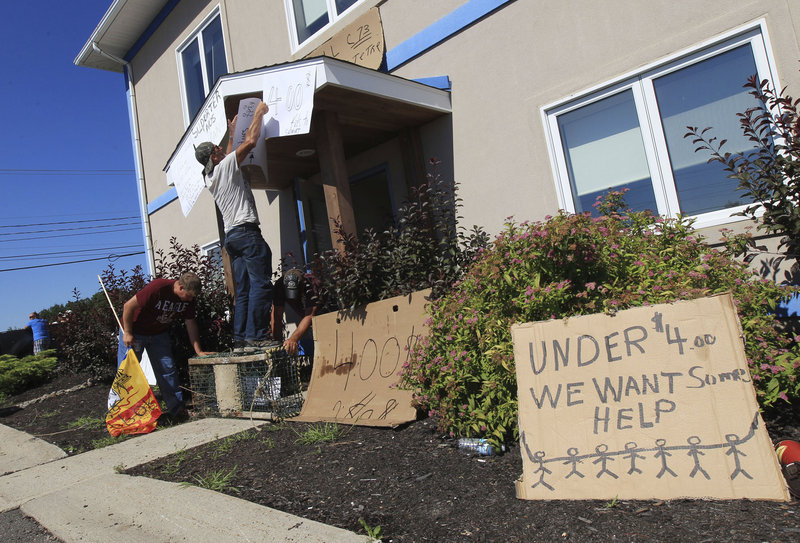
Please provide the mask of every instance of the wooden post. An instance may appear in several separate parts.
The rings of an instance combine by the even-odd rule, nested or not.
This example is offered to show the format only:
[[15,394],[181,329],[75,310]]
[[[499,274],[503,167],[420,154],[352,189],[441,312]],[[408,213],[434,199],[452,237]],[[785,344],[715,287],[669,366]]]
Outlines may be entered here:
[[325,199],[328,213],[332,245],[340,251],[344,250],[336,232],[335,219],[341,222],[343,233],[356,235],[356,226],[344,152],[344,147],[339,125],[335,113],[331,111],[319,111],[315,116],[315,135]]
[[215,209],[220,243],[220,247],[223,265],[224,275],[227,290],[232,297],[234,297],[234,306],[235,304],[235,283],[232,270],[230,258],[224,246],[225,235],[223,218],[219,209],[215,204]]

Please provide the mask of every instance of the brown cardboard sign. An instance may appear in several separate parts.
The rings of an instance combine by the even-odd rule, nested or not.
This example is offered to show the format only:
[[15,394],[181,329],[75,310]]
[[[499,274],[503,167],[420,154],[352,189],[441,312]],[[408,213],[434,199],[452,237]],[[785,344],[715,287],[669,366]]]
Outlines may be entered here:
[[649,499],[696,498],[789,500],[773,448],[760,415],[748,369],[737,315],[730,294],[701,299],[629,309],[612,316],[601,314],[515,325],[512,329],[518,385],[520,441],[524,475],[517,483],[517,496],[522,499]]
[[426,331],[425,296],[429,294],[427,290],[370,304],[351,312],[334,312],[314,317],[312,326],[314,333],[314,368],[301,415],[291,420],[307,422],[328,421],[369,426],[395,426],[416,419],[416,409],[411,406],[412,392],[396,388],[401,369],[407,360],[411,349]]
[[383,61],[385,50],[385,45],[379,9],[376,7],[371,9],[352,23],[344,28],[333,37],[311,52],[307,57],[322,56],[322,55],[346,61],[372,69],[378,69]]

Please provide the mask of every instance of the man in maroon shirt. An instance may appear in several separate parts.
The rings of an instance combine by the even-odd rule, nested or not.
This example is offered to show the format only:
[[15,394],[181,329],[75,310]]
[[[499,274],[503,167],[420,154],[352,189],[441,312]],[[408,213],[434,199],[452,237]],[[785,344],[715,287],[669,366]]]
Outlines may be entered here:
[[133,348],[137,356],[141,361],[142,351],[147,351],[160,390],[167,409],[166,413],[171,418],[177,418],[183,410],[184,404],[177,368],[175,368],[168,332],[170,323],[179,318],[184,318],[189,338],[197,356],[211,355],[201,349],[199,331],[195,318],[195,298],[201,289],[201,283],[196,274],[187,271],[178,280],[158,279],[153,280],[124,304],[122,320],[123,329],[122,342],[126,347]]

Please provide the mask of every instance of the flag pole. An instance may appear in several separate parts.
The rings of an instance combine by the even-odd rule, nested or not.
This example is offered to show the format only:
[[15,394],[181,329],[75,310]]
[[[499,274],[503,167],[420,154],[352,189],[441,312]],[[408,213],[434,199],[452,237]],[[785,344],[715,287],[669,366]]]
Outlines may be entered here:
[[109,295],[99,274],[98,279],[101,285],[103,291],[106,297],[111,308],[113,314],[120,328],[124,333],[124,329],[110,299]]

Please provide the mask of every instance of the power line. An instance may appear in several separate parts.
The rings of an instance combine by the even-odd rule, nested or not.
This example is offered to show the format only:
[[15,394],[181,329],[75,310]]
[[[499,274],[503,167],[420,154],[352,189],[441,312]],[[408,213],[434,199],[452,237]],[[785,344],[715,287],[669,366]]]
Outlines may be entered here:
[[135,171],[132,169],[110,169],[106,170],[78,169],[0,169],[0,175],[129,175]]
[[79,263],[102,260],[116,260],[120,258],[144,254],[144,251],[137,252],[120,255],[115,255],[111,254],[103,257],[72,261],[31,266],[12,268],[4,269],[0,269],[0,272],[4,272],[13,271],[33,269],[47,267],[58,266]]
[[70,234],[60,234],[56,235],[42,236],[27,238],[23,238],[0,240],[0,243],[11,242],[45,239],[50,238],[55,238],[79,236],[83,236],[97,234],[102,234],[114,232],[140,230],[140,228],[125,228],[121,229],[116,229],[108,230],[100,232],[85,232]]
[[78,249],[66,251],[55,251],[44,253],[35,253],[18,255],[4,256],[0,256],[0,260],[21,259],[23,258],[49,256],[65,254],[100,252],[116,249],[140,247],[142,243],[136,244],[122,245],[106,247],[86,249]]
[[66,231],[83,230],[97,229],[124,226],[135,225],[140,224],[137,222],[125,222],[125,223],[102,225],[87,226],[66,228],[58,228],[43,230],[35,230],[24,232],[20,232],[0,233],[0,236],[6,236],[25,235],[41,233],[56,232]]
[[47,223],[34,223],[18,225],[0,225],[0,228],[23,228],[35,226],[44,226],[66,224],[76,224],[92,222],[103,222],[117,220],[137,219],[140,217],[134,216],[127,216],[123,217],[118,217],[99,219],[88,219],[73,221],[45,222]]

